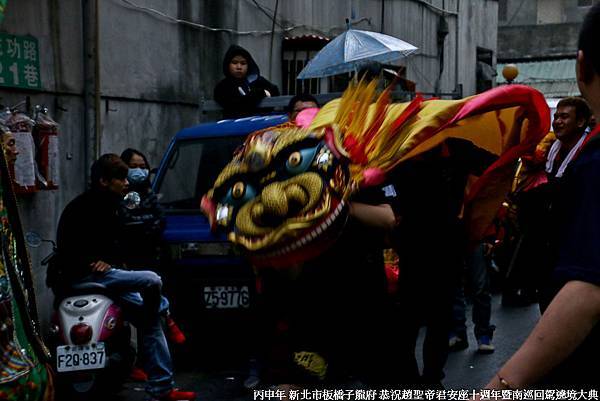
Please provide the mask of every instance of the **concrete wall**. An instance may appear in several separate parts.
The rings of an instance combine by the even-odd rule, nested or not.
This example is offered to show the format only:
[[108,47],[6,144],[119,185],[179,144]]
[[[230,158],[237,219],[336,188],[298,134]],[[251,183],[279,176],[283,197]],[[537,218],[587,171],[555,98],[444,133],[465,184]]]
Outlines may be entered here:
[[506,13],[508,19],[504,20],[499,20],[498,23],[499,27],[507,25],[527,25],[536,24],[537,22],[538,0],[499,0],[499,2],[505,2],[507,11]]
[[498,0],[506,5],[507,9],[507,20],[499,20],[499,26],[514,25],[528,25],[545,24],[568,23],[574,23],[581,22],[588,11],[590,7],[578,7],[578,0],[528,0],[524,1],[518,0]]
[[554,24],[563,22],[564,14],[562,13],[563,5],[563,0],[546,0],[544,1],[538,1],[537,6],[537,24]]
[[578,7],[578,0],[541,0],[520,2],[520,0],[498,0],[506,3],[507,8],[508,20],[499,20],[498,37],[498,57],[503,60],[520,59],[533,59],[541,57],[573,57],[577,48],[578,33],[585,14],[589,11],[589,7]]
[[[580,23],[565,23],[561,24],[551,24],[502,27],[498,31],[498,57],[501,59],[532,59],[540,57],[559,56],[574,57],[577,47],[578,33],[580,29]],[[529,38],[524,41],[523,38]]]

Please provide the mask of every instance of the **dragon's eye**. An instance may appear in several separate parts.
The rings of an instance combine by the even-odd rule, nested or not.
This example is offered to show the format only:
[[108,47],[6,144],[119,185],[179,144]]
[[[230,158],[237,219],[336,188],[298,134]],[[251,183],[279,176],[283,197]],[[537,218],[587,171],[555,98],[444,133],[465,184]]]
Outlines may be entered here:
[[236,182],[233,187],[232,190],[231,194],[234,199],[239,199],[244,195],[245,191],[245,186],[243,182]]
[[288,159],[288,163],[290,167],[295,167],[299,165],[302,161],[302,155],[300,152],[296,151],[296,152],[291,153]]

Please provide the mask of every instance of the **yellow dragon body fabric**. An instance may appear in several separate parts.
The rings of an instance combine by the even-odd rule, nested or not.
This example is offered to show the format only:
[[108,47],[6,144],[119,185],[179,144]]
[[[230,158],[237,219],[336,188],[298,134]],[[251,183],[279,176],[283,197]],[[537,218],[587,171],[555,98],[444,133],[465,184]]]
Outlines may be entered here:
[[308,121],[298,126],[288,123],[253,133],[220,174],[210,191],[202,198],[201,206],[214,228],[226,230],[230,241],[238,245],[256,266],[289,267],[315,257],[332,245],[343,228],[348,212],[348,199],[357,189],[380,184],[397,165],[436,147],[450,137],[468,141],[499,158],[470,187],[463,202],[472,240],[480,239],[510,187],[516,161],[520,156],[533,152],[537,144],[548,131],[550,122],[549,110],[542,95],[532,88],[518,85],[503,86],[478,95],[458,100],[424,99],[418,96],[410,103],[391,104],[389,88],[378,95],[375,81],[370,83],[361,82],[350,86],[341,97],[328,103],[313,117],[309,109],[297,119]]

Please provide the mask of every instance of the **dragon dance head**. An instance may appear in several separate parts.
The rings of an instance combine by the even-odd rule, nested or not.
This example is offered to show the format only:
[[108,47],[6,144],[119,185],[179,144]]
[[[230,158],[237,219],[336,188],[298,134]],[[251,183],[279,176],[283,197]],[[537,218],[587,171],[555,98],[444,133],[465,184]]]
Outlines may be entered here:
[[[540,100],[549,112],[541,94],[527,87],[512,85],[507,93],[494,90],[474,97],[458,100],[423,100],[420,96],[408,103],[391,104],[389,90],[376,94],[377,81],[368,84],[363,82],[350,86],[341,98],[328,103],[307,123],[300,126],[289,123],[252,133],[222,171],[209,191],[202,199],[201,206],[214,228],[228,232],[228,239],[239,246],[256,266],[284,267],[294,265],[317,256],[330,246],[340,234],[348,216],[348,199],[356,189],[382,183],[386,174],[402,161],[435,147],[449,137],[465,138],[493,153],[501,155],[521,144],[521,151],[533,149],[543,134],[543,117],[536,110]],[[510,155],[511,161],[520,156],[520,151]]]
[[347,215],[346,199],[350,186],[351,178],[347,161],[331,144],[334,131],[323,128],[314,130],[299,128],[289,123],[252,134],[241,149],[219,175],[212,189],[203,199],[202,205],[214,224],[228,231],[229,240],[240,245],[249,252],[256,265],[280,265],[299,262],[319,253],[333,242],[339,233]]

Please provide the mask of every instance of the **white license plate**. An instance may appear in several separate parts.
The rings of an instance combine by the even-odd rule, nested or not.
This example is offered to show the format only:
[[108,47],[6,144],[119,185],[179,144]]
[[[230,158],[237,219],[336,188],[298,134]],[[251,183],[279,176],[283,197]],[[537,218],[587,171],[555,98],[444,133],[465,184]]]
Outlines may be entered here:
[[206,309],[222,309],[245,308],[249,308],[249,290],[247,286],[205,286],[203,289],[204,304]]
[[57,347],[57,371],[60,372],[74,371],[94,369],[99,369],[104,367],[106,362],[106,355],[104,343],[90,344],[92,345],[75,346],[69,345]]

